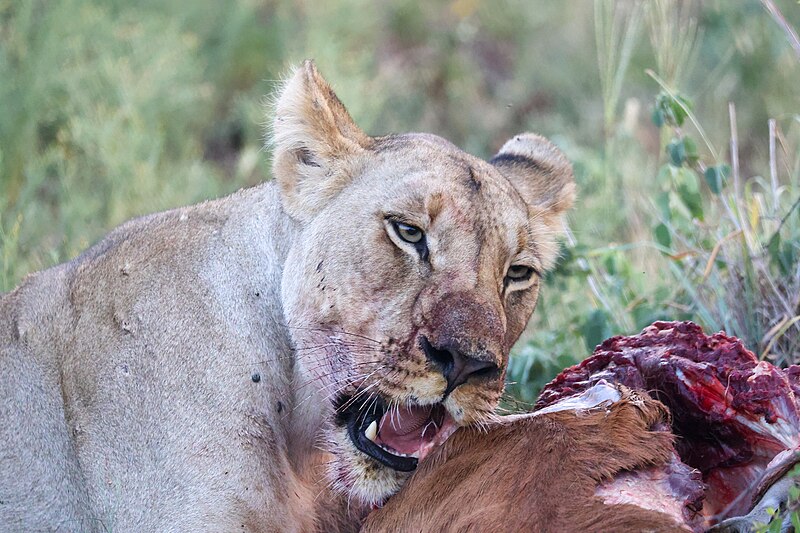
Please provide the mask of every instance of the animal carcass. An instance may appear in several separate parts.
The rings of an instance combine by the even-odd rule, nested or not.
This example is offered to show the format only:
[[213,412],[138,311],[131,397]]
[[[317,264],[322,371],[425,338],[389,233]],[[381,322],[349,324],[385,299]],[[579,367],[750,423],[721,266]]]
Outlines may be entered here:
[[792,481],[786,474],[798,460],[800,368],[779,369],[759,360],[736,339],[719,333],[707,337],[697,325],[687,322],[657,322],[636,336],[611,338],[599,346],[591,357],[564,371],[542,391],[534,413],[505,417],[486,431],[475,429],[460,430],[419,468],[400,493],[390,499],[385,507],[369,515],[363,531],[642,531],[701,531],[727,518],[720,530],[744,531],[755,521],[768,519],[766,508],[780,505]]

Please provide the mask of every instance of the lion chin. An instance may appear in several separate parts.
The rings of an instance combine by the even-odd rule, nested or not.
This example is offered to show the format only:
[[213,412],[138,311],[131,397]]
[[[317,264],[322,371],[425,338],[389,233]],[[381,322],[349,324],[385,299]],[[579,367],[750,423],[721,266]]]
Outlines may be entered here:
[[331,450],[334,459],[328,464],[327,474],[332,483],[334,490],[348,495],[348,499],[354,498],[363,503],[373,507],[381,507],[389,497],[397,493],[411,474],[411,472],[398,471],[384,465],[357,449],[351,441],[346,428],[338,428],[331,433]]
[[337,415],[330,436],[330,449],[334,458],[328,465],[328,475],[337,490],[370,506],[379,507],[391,496],[397,492],[422,460],[451,436],[459,426],[443,403],[439,402],[426,405],[408,404],[390,406],[378,396],[361,400],[358,393],[349,397],[343,396],[338,399],[336,409]]

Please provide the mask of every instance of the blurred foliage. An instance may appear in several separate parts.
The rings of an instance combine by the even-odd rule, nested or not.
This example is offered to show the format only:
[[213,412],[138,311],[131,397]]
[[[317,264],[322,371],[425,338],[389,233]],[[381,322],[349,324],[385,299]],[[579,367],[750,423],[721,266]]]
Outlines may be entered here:
[[[608,335],[633,333],[657,319],[694,319],[710,330],[724,328],[764,356],[787,363],[797,351],[798,200],[800,63],[783,30],[757,0],[579,2],[450,0],[433,2],[344,0],[335,2],[232,1],[0,0],[0,291],[12,289],[26,273],[72,258],[116,225],[131,217],[222,195],[269,178],[269,154],[262,151],[265,100],[291,65],[312,56],[364,130],[374,134],[414,130],[439,133],[477,156],[488,157],[516,132],[534,130],[552,138],[573,160],[580,194],[558,268],[548,275],[538,309],[512,360],[510,392],[528,402],[559,369],[583,358]],[[800,8],[794,0],[776,2],[791,27],[800,27]],[[734,102],[738,135],[734,163],[730,147],[731,125],[728,102]]]

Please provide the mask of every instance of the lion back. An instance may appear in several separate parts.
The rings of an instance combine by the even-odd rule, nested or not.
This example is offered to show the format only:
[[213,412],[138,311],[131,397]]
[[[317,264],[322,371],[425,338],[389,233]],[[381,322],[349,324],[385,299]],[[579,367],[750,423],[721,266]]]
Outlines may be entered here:
[[[264,483],[280,483],[282,464],[260,464],[261,457],[281,458],[282,454],[253,454],[253,445],[281,447],[278,417],[270,418],[256,413],[271,413],[286,388],[287,362],[267,355],[287,349],[288,341],[278,326],[280,273],[277,269],[292,228],[274,211],[280,209],[274,186],[246,190],[225,199],[145,217],[123,225],[73,261],[29,276],[18,288],[0,298],[0,530],[65,529],[71,530],[158,529],[165,516],[190,528],[201,525],[203,513],[212,513],[214,504],[237,500],[244,516],[251,502],[236,492],[243,484],[234,474],[244,468],[258,468],[275,474]],[[156,497],[162,507],[155,513],[146,502]],[[253,501],[251,506],[279,506],[280,502]],[[233,512],[230,521],[238,527],[242,517]],[[259,386],[252,378],[254,372],[264,377]]]

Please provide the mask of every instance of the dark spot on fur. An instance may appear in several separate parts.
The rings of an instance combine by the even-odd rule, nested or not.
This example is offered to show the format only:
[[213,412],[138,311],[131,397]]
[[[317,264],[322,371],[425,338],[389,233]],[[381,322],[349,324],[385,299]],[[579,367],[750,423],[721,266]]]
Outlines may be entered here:
[[251,378],[254,383],[256,383],[260,382],[261,378],[260,374],[256,372],[252,374]]
[[115,315],[114,319],[118,324],[124,335],[129,335],[134,333],[134,325],[129,319],[120,317]]
[[317,266],[316,269],[316,270],[318,273],[321,272],[323,264],[323,261],[320,261]]
[[319,167],[322,165],[315,161],[312,154],[307,148],[301,148],[295,151],[295,155],[299,161],[303,164],[307,166],[315,167]]
[[254,295],[256,296],[254,297],[260,297],[260,295],[261,295],[259,291],[255,291]]
[[277,412],[280,413],[283,411],[283,405],[281,401],[278,401],[277,404]]
[[472,167],[468,166],[469,179],[468,179],[467,183],[469,187],[473,192],[477,192],[481,190],[482,184],[478,177],[476,176],[474,171]]

